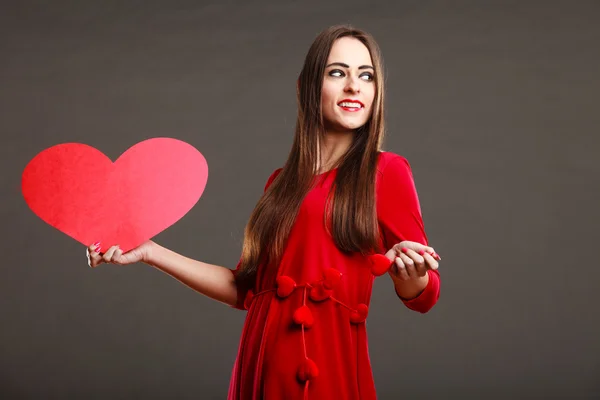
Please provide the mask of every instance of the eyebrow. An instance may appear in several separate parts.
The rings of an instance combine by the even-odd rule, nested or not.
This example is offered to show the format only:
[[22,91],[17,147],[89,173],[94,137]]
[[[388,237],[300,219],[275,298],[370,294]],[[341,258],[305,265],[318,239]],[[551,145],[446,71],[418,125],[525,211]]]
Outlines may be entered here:
[[[345,68],[349,68],[349,65],[339,62],[335,62],[326,66],[326,68],[330,67],[331,66],[340,66]],[[374,69],[372,66],[368,65],[363,65],[358,67],[359,71],[361,69]]]

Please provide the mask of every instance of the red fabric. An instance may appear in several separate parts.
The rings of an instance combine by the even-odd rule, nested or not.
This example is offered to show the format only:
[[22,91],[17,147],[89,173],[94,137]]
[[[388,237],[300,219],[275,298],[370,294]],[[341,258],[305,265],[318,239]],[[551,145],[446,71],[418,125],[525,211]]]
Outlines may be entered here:
[[[319,183],[304,199],[277,272],[260,269],[255,290],[246,292],[239,290],[236,308],[248,310],[229,389],[228,400],[331,399],[345,400],[355,399],[368,400],[376,398],[369,356],[365,321],[368,317],[368,310],[374,277],[368,257],[358,254],[346,255],[338,250],[322,222],[326,196],[336,174],[334,170],[318,177]],[[378,219],[386,250],[404,239],[427,244],[418,199],[409,163],[403,157],[384,151],[379,158],[376,190]],[[403,302],[407,308],[420,312],[427,312],[438,301],[440,286],[439,273],[430,271],[429,284],[417,298]],[[276,170],[269,178],[265,190],[280,171]]]

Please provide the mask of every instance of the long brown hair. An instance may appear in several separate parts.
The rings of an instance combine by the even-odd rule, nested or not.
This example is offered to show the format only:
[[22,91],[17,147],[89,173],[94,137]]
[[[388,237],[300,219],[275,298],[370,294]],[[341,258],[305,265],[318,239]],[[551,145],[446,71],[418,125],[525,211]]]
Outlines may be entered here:
[[236,278],[237,284],[249,289],[254,285],[258,266],[262,264],[276,268],[282,255],[286,241],[297,215],[299,208],[313,181],[320,161],[319,143],[326,133],[321,108],[321,93],[326,63],[333,44],[337,39],[348,36],[360,40],[369,50],[374,67],[376,89],[370,117],[366,124],[356,130],[351,146],[335,165],[338,170],[329,198],[325,224],[330,231],[337,247],[345,253],[360,252],[365,254],[379,248],[379,233],[375,205],[375,177],[379,152],[384,134],[384,78],[381,54],[376,41],[367,33],[349,26],[333,26],[320,33],[313,42],[306,56],[303,68],[299,76],[297,91],[298,113],[293,144],[287,160],[280,172],[258,202],[246,226],[241,261]]

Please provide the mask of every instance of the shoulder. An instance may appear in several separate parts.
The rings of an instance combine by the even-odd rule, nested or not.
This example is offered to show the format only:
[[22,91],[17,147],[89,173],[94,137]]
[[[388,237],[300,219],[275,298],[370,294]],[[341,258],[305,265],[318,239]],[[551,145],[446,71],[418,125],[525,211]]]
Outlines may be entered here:
[[381,152],[378,162],[376,181],[376,186],[378,191],[385,191],[389,190],[396,191],[401,187],[405,187],[407,185],[411,186],[413,181],[413,175],[410,164],[406,158],[400,155],[390,152]]
[[267,189],[272,183],[282,170],[284,168],[278,168],[270,175],[265,186],[264,190],[266,191]]
[[377,168],[378,174],[382,175],[388,172],[395,172],[410,171],[410,164],[406,158],[398,154],[391,152],[381,151],[379,155],[378,163]]
[[376,182],[376,191],[379,201],[384,203],[389,200],[392,204],[396,204],[399,199],[416,199],[416,189],[413,175],[410,164],[406,158],[400,155],[388,152],[382,152],[379,161]]

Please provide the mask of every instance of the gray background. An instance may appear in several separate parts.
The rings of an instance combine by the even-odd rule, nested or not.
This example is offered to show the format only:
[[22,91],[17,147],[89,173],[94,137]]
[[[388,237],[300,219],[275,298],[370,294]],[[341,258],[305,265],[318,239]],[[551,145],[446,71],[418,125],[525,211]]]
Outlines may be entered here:
[[382,47],[387,69],[387,150],[404,155],[412,164],[430,242],[441,255],[442,293],[439,303],[426,316],[409,311],[395,297],[389,277],[376,280],[368,326],[374,375],[380,399],[479,398],[600,398],[600,316],[596,305],[600,279],[597,262],[599,205],[600,2],[596,1],[347,1],[341,2],[296,1],[156,2],[2,2],[0,9],[0,111],[2,208],[2,259],[0,275],[0,395],[4,398],[180,398],[225,399],[245,313],[210,300],[147,265],[87,267],[85,247],[42,222],[29,210],[20,193],[20,175],[28,161],[40,151],[57,143],[82,142],[96,147],[114,160],[131,145],[150,137],[171,136],[192,144],[205,155],[211,173],[203,197],[188,215],[155,238],[158,243],[192,258],[233,268],[240,254],[243,229],[269,174],[284,162],[292,142],[296,112],[295,81],[310,43],[321,29],[337,23],[351,23],[372,33]]

